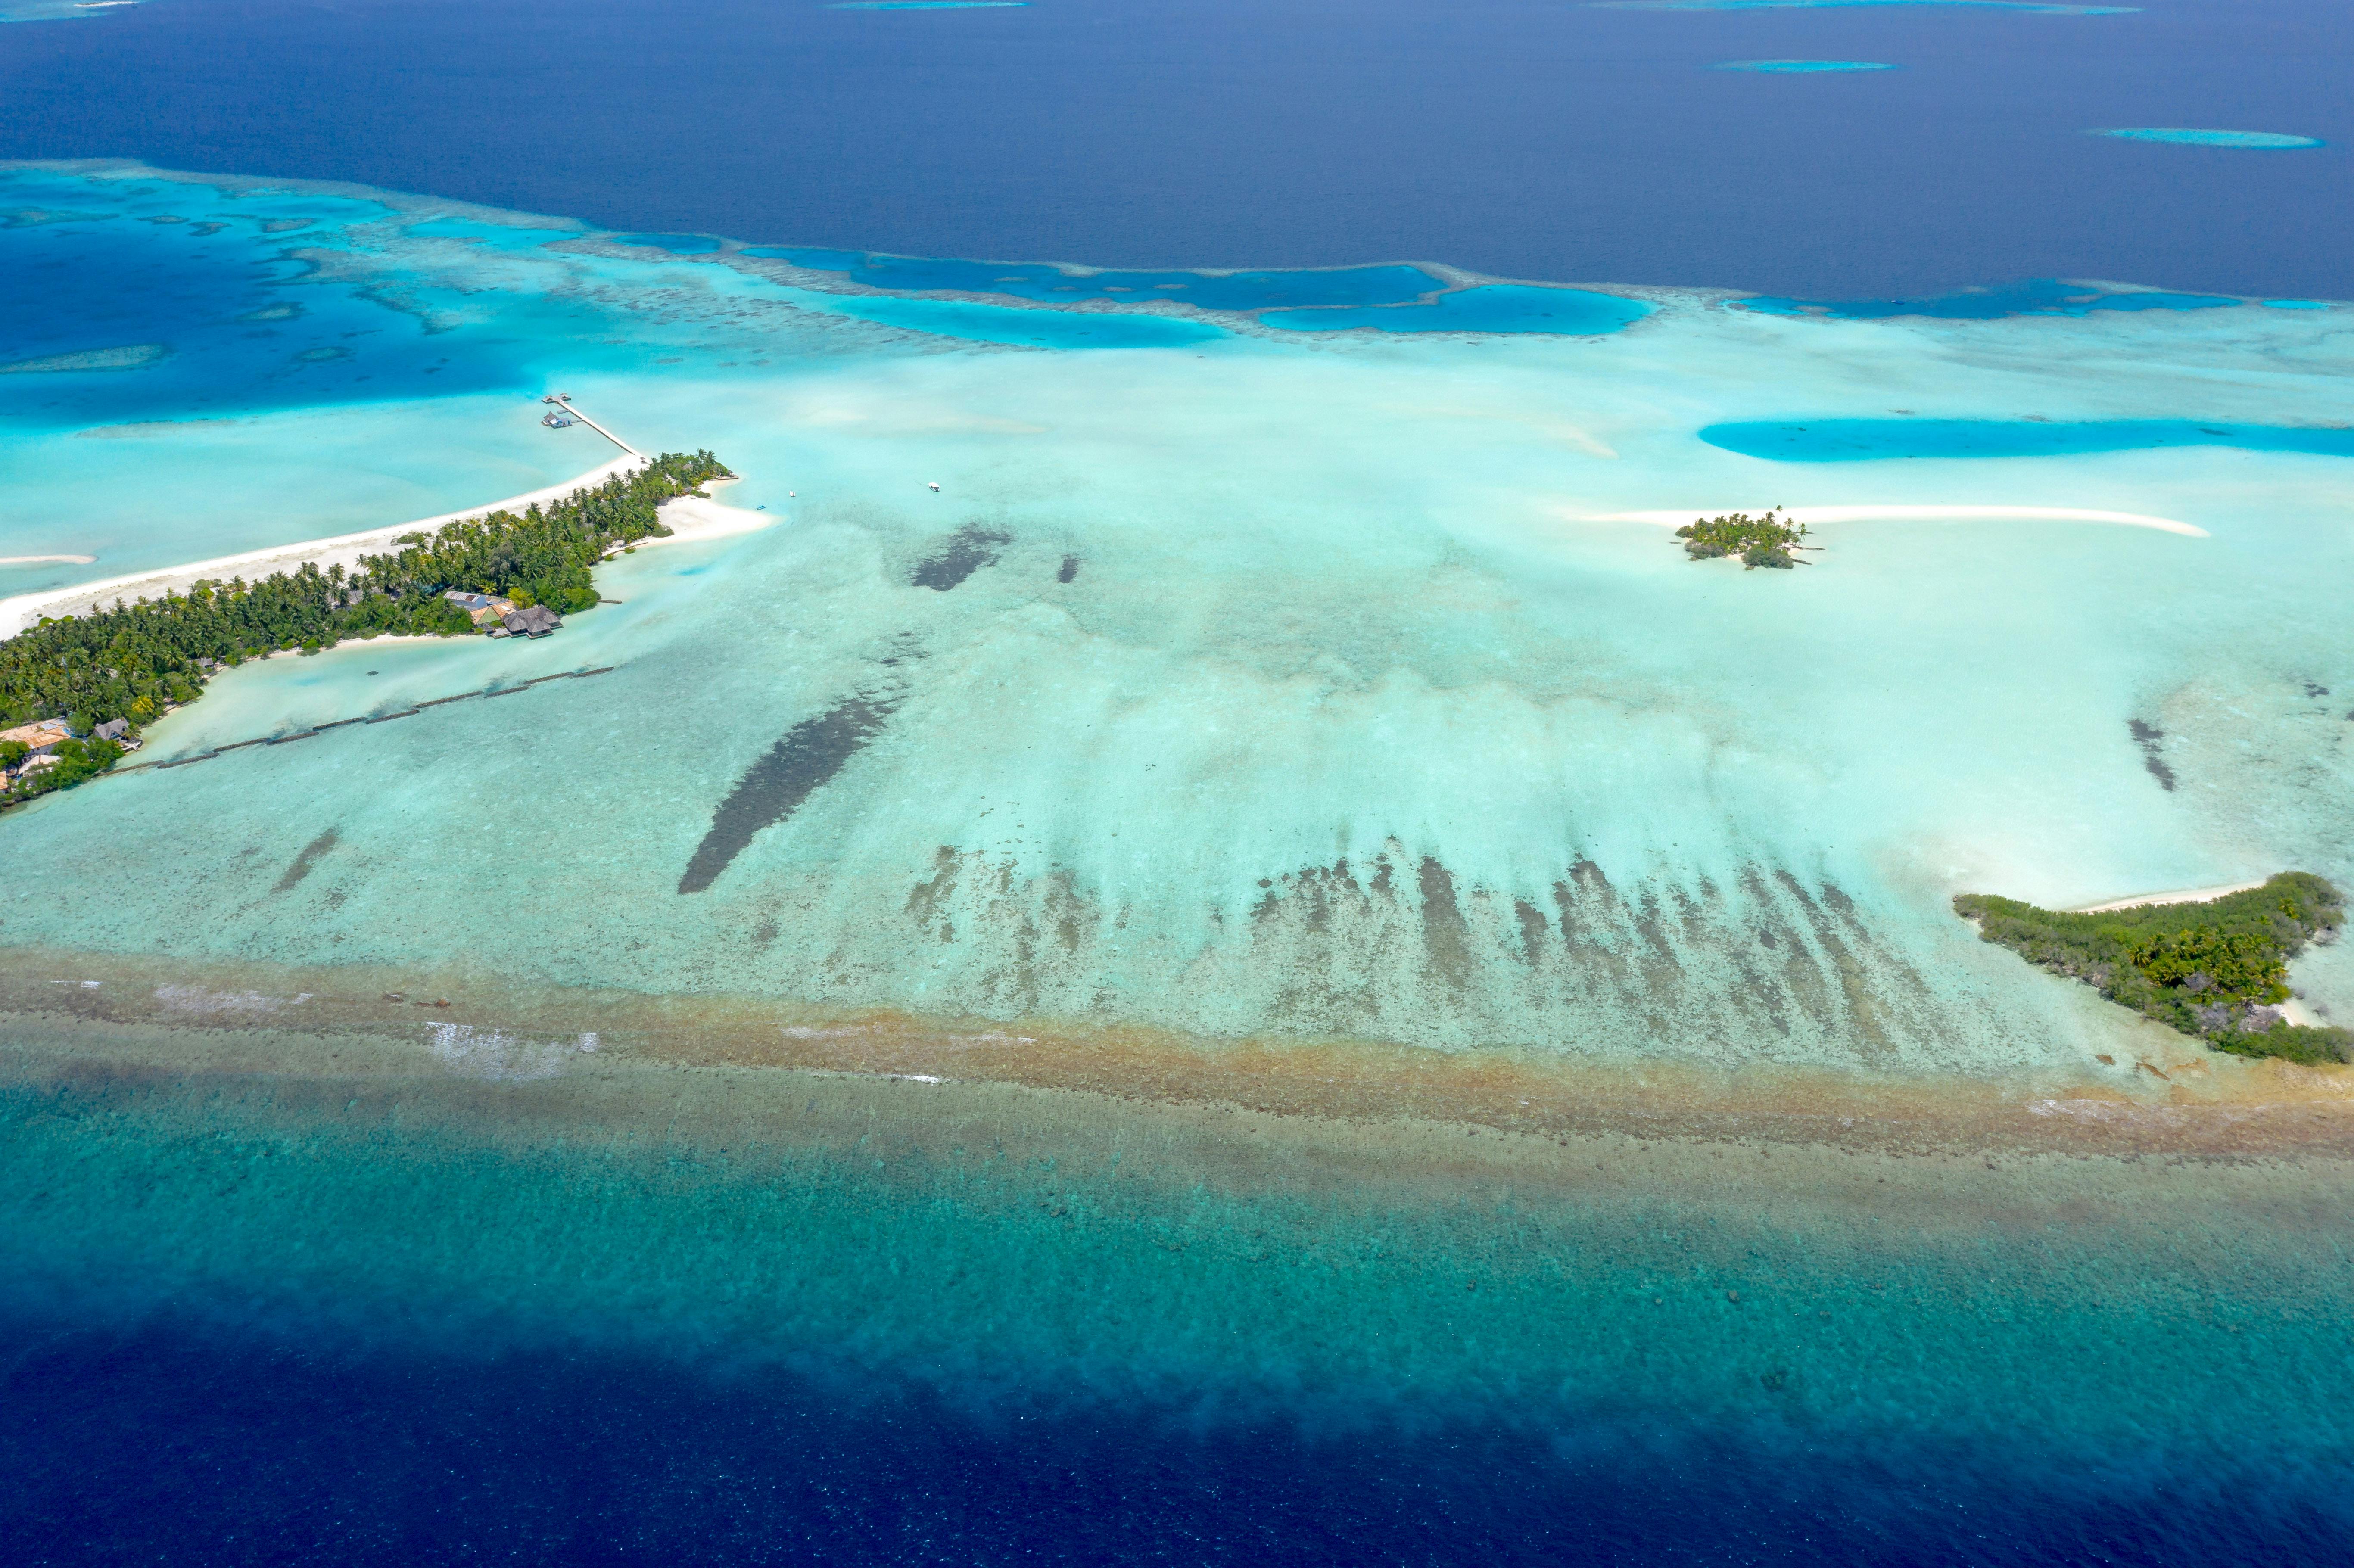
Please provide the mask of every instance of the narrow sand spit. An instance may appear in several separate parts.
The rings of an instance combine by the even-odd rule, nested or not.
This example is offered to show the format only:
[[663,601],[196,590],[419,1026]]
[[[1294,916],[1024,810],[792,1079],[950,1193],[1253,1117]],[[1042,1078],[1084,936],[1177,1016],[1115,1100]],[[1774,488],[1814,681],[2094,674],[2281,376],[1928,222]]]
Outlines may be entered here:
[[[642,549],[665,544],[694,542],[754,532],[783,519],[780,515],[731,506],[714,499],[686,495],[663,503],[658,510],[663,524],[673,531],[669,535],[641,539],[635,547]],[[739,482],[737,478],[707,482],[705,491],[716,490],[719,486]]]

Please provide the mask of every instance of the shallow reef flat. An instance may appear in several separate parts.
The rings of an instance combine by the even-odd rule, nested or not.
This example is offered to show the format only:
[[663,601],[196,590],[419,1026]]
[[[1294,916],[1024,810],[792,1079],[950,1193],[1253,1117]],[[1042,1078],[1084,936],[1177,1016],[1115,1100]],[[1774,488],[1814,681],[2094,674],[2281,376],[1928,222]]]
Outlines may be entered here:
[[[0,903],[0,942],[211,963],[480,965],[508,981],[1305,1044],[1338,1039],[1681,1064],[1966,1075],[2137,1074],[2131,1021],[1978,941],[1949,900],[1990,890],[2056,908],[2298,868],[2354,883],[2354,694],[2336,602],[2354,556],[2331,440],[2232,445],[2232,431],[2332,427],[2351,418],[2338,313],[2198,302],[2197,308],[1862,320],[1753,311],[1722,296],[1638,291],[1643,314],[1602,335],[1272,332],[1244,313],[842,291],[842,276],[726,249],[660,254],[546,221],[342,193],[366,209],[335,244],[296,228],[306,289],[407,302],[482,377],[560,387],[642,450],[712,448],[743,478],[726,501],[774,526],[638,554],[599,570],[600,606],[545,643],[361,644],[245,665],[148,733],[142,770],[49,799],[0,824],[27,895]],[[1981,454],[1788,461],[1711,444],[1712,428],[1819,420],[2167,434],[2065,451],[2031,434]],[[1825,517],[1806,569],[1766,575],[1694,566],[1653,521],[1774,503]],[[1038,350],[988,339],[1009,315],[1070,346],[1088,322],[1182,326],[1182,346]],[[49,173],[92,204],[120,187],[158,208],[194,199],[160,175]],[[2320,950],[2291,976],[2324,1021],[2354,1013],[2344,965]],[[355,383],[314,417],[360,447],[380,411]],[[49,439],[58,450],[199,461],[202,446]],[[285,218],[246,189],[261,231],[329,199],[295,191]]]
[[[2298,868],[2354,883],[2354,670],[2332,628],[2353,559],[2336,428],[2351,419],[2339,313],[2229,302],[2127,310],[2123,284],[2030,291],[2009,316],[1813,317],[1704,293],[1619,290],[1614,331],[1578,334],[1268,330],[1245,310],[1122,306],[1101,274],[1013,266],[998,298],[970,264],[852,269],[363,191],[271,187],[122,169],[11,171],[27,213],[10,245],[130,246],[145,268],[214,243],[284,255],[235,305],[283,336],[196,342],[150,367],[5,377],[47,455],[81,453],[98,511],[107,463],[204,471],[210,427],[118,440],[72,435],[145,421],[207,366],[263,440],[303,421],[327,449],[364,452],[442,358],[475,399],[559,387],[642,450],[711,448],[744,477],[726,503],[774,526],[638,554],[599,570],[604,604],[544,643],[364,644],[247,664],[150,730],[142,770],[48,799],[0,824],[27,895],[0,903],[0,942],[208,963],[479,965],[507,981],[1305,1044],[1335,1039],[1733,1068],[2133,1077],[2136,1023],[1986,946],[1949,909],[1955,893],[1998,892],[2056,908]],[[1805,569],[1767,575],[1693,566],[1655,521],[1776,503],[1823,517]],[[1849,429],[1925,429],[1933,456],[1732,450],[1712,430]],[[299,397],[281,361],[345,312],[385,323]],[[2319,950],[2291,977],[2324,1020],[2354,1012],[2343,963]],[[1386,308],[1363,277],[1283,286],[1357,316]],[[1081,309],[1042,307],[1049,276],[1097,280]],[[48,323],[28,356],[99,349]],[[526,421],[524,450],[594,452]],[[865,286],[853,273],[957,286],[909,295]],[[306,517],[273,513],[281,542],[312,535]]]

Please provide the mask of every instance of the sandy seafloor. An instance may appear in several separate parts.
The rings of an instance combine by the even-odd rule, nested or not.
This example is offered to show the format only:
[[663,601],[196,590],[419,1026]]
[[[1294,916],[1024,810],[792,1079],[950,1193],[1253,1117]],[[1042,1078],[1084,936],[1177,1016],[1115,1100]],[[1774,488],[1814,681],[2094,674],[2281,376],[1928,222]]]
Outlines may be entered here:
[[[2306,868],[2354,885],[2347,459],[2221,444],[2044,457],[1774,462],[1707,443],[1711,425],[1840,418],[2344,427],[2346,306],[1853,320],[1744,312],[1719,296],[1627,290],[1649,313],[1602,336],[1286,332],[1243,315],[1063,311],[865,292],[769,259],[667,255],[556,223],[357,193],[196,183],[142,171],[13,170],[8,266],[74,272],[86,315],[20,329],[0,383],[1,554],[98,556],[0,571],[0,597],[455,510],[605,461],[593,435],[537,428],[538,396],[560,387],[641,449],[713,448],[772,527],[633,555],[599,573],[606,606],[539,644],[359,645],[242,668],[148,733],[150,763],[567,670],[610,672],[106,780],[2,819],[7,1263],[27,1519],[59,1541],[100,1527],[105,1486],[156,1489],[201,1519],[269,1434],[344,1425],[282,1462],[272,1527],[355,1551],[466,1515],[407,1454],[462,1439],[497,1541],[615,1559],[693,1484],[746,1531],[737,1555],[1005,1555],[1054,1512],[1066,1553],[1244,1554],[1311,1528],[1335,1558],[2332,1561],[2346,1545],[2349,1075],[2220,1058],[1980,944],[1946,906],[1962,890],[2070,905]],[[1775,505],[2081,508],[2174,520],[2189,531],[2045,519],[1841,522],[1795,573],[1687,565],[1664,528],[1615,514]],[[2340,944],[2298,966],[2306,1008],[2354,1020],[2354,962]],[[175,1468],[123,1460],[148,1430],[184,1432]]]

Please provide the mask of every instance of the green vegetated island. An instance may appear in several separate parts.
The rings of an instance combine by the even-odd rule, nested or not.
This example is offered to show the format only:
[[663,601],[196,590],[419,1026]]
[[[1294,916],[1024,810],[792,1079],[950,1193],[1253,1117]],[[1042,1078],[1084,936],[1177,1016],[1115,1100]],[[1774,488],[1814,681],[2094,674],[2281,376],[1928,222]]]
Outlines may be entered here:
[[2142,906],[2090,913],[2057,912],[1995,895],[1964,895],[1953,900],[1956,912],[1978,923],[1983,939],[2009,948],[2032,962],[2094,986],[2103,996],[2229,1053],[2310,1063],[2354,1061],[2354,1030],[2291,1025],[2277,1009],[2289,996],[2285,966],[2311,939],[2327,939],[2344,922],[2343,898],[2333,884],[2310,874],[2284,872],[2258,887],[2201,902]]
[[1787,569],[1802,563],[1792,552],[1815,548],[1802,544],[1808,532],[1806,524],[1788,522],[1771,511],[1758,517],[1737,514],[1698,519],[1675,532],[1683,541],[1688,559],[1698,560],[1737,556],[1747,569],[1765,567]]
[[195,701],[215,672],[278,652],[313,653],[345,641],[387,635],[471,636],[489,630],[451,593],[496,597],[521,609],[577,613],[599,603],[590,570],[608,552],[671,533],[657,514],[660,504],[734,475],[713,453],[655,456],[644,467],[519,514],[502,511],[398,538],[397,551],[322,569],[313,562],[257,580],[198,581],[183,593],[98,609],[85,616],[49,619],[0,643],[0,809],[77,784],[114,766],[142,726],[174,707]]

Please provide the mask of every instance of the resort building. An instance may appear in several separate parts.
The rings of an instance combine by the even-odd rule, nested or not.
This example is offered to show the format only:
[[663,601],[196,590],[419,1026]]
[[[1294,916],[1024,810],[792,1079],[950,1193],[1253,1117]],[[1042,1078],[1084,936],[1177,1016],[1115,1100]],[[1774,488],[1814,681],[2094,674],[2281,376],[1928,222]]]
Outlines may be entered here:
[[444,593],[444,598],[467,611],[477,626],[503,619],[512,613],[515,608],[512,601],[504,598],[459,590],[451,590]]
[[6,782],[40,769],[57,765],[60,759],[54,755],[55,747],[70,735],[66,723],[63,719],[52,719],[0,731],[0,744],[14,742],[24,744],[28,753],[12,764],[0,767],[0,782]]
[[533,606],[518,610],[511,610],[503,617],[501,625],[491,631],[492,636],[521,636],[536,638],[546,635],[560,628],[562,621],[555,613],[542,606]]
[[24,744],[32,757],[45,756],[54,751],[57,746],[69,736],[69,726],[64,719],[49,719],[0,732],[0,743],[17,742]]

